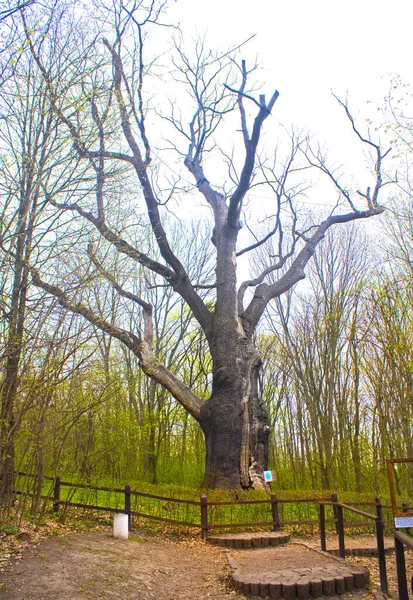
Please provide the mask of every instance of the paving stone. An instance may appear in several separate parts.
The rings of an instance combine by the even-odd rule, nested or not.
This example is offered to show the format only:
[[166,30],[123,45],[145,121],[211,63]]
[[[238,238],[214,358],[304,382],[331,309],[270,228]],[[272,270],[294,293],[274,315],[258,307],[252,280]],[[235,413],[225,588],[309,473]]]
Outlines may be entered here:
[[328,596],[332,596],[335,595],[335,580],[332,576],[327,578],[323,578],[323,591],[324,595]]
[[269,594],[269,583],[265,582],[260,584],[260,594],[262,598],[266,598]]
[[277,600],[281,598],[282,592],[282,586],[280,582],[275,582],[271,581],[269,584],[269,593],[271,600]]
[[354,583],[353,576],[350,572],[350,574],[346,574],[344,575],[345,587],[346,591],[349,592],[353,591],[354,587]]
[[238,579],[233,579],[233,582],[234,586],[237,591],[241,591],[243,586],[242,582]]
[[322,579],[312,579],[310,583],[310,590],[311,596],[315,598],[320,597],[323,593],[323,583]]
[[337,594],[341,594],[345,593],[346,589],[345,584],[344,577],[340,576],[336,576],[338,577],[335,577],[335,584],[336,592]]
[[323,572],[328,571],[329,567],[328,566],[326,567],[314,567],[312,570],[315,572]]
[[[236,590],[247,595],[259,596],[273,600],[278,600],[282,597],[286,600],[310,600],[310,598],[318,598],[323,595],[328,596],[340,595],[353,590],[362,588],[369,582],[369,573],[367,569],[347,563],[341,559],[322,566],[287,568],[277,571],[277,562],[269,560],[267,569],[274,568],[274,572],[255,573],[253,555],[259,562],[261,554],[269,559],[272,553],[271,549],[263,549],[262,543],[270,545],[275,541],[279,542],[280,536],[276,536],[274,532],[270,532],[265,536],[261,534],[247,534],[226,536],[227,543],[232,543],[238,548],[248,549],[249,544],[255,548],[262,548],[256,555],[254,550],[250,550],[251,562],[251,568],[248,572],[244,570],[250,559],[248,554],[247,562],[242,563],[241,554],[233,554],[232,562],[237,565],[237,556],[243,565],[242,572],[235,571],[233,579]],[[219,536],[213,536],[218,542]],[[274,551],[274,559],[278,551]]]
[[307,600],[311,597],[310,590],[310,582],[307,581],[303,582],[301,581],[296,583],[296,587],[297,597],[302,600]]
[[365,583],[365,576],[363,572],[354,572],[353,575],[354,586],[356,589],[360,589],[364,587]]
[[261,538],[256,538],[256,537],[251,539],[252,545],[252,547],[256,548],[260,548],[261,546]]
[[257,596],[260,594],[260,583],[256,582],[251,582],[251,594]]
[[249,583],[243,583],[242,592],[247,595],[250,594],[251,594],[251,584]]
[[286,579],[282,583],[282,595],[285,599],[286,600],[294,600],[296,596],[296,585],[294,581]]
[[296,577],[295,576],[293,569],[285,569],[279,572],[282,573],[283,577],[288,578]]
[[[244,532],[239,534],[231,534],[213,535],[208,538],[209,543],[221,546],[234,547],[234,540],[238,539],[261,540],[261,546],[278,545],[283,544],[288,542],[290,538],[289,534],[277,532],[265,532],[253,533],[255,532],[247,533]],[[254,547],[260,547],[257,542]],[[222,540],[230,541],[230,543],[226,543]],[[247,545],[246,548],[251,547]]]

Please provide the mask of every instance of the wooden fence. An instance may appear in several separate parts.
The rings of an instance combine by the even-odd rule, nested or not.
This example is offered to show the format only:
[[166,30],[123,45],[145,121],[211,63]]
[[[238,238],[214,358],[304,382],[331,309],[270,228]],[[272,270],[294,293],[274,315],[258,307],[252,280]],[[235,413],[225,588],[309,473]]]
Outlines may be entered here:
[[325,511],[325,506],[330,505],[333,509],[335,517],[336,531],[338,537],[339,551],[339,555],[342,559],[346,557],[344,532],[346,524],[344,521],[344,511],[359,515],[370,521],[358,523],[358,526],[371,526],[371,522],[374,522],[376,537],[377,552],[380,580],[380,586],[383,593],[388,595],[388,585],[384,541],[384,535],[383,508],[379,498],[376,498],[375,504],[376,510],[376,514],[374,515],[339,502],[336,494],[333,494],[331,501],[327,502],[320,501],[320,534],[321,550],[327,551],[326,542]]
[[[283,526],[295,527],[312,526],[320,529],[320,535],[325,536],[326,525],[333,527],[338,533],[338,498],[336,494],[329,498],[281,499],[273,492],[267,499],[219,501],[209,500],[205,493],[196,501],[156,495],[133,490],[128,484],[121,488],[98,487],[86,484],[67,482],[58,477],[44,477],[44,481],[51,481],[51,487],[49,493],[40,497],[53,502],[53,511],[57,513],[69,507],[74,507],[97,511],[117,513],[122,512],[128,514],[130,523],[131,517],[154,520],[168,524],[184,526],[201,530],[203,539],[207,538],[211,530],[245,528],[270,528],[275,531],[280,531]],[[342,523],[343,528],[374,528],[374,521],[379,513],[383,522],[383,509],[390,509],[390,506],[383,506],[377,497],[374,503],[358,503],[353,506],[374,506],[375,515],[353,510],[366,518],[362,522],[348,521]],[[111,505],[90,501],[90,496],[93,492],[98,501],[98,492],[105,492],[117,498]],[[236,507],[235,518],[242,516],[241,506],[247,507],[249,515],[255,514],[258,518],[236,520],[232,518],[233,507]],[[310,518],[288,518],[288,513],[301,514],[300,505],[309,505],[305,511]],[[77,490],[83,490],[89,494],[88,502],[79,501]],[[27,490],[15,489],[16,495],[33,495],[29,485]],[[16,476],[32,479],[35,475],[19,472]],[[325,507],[332,506],[331,518],[326,518]],[[65,494],[61,494],[64,487],[70,490]],[[284,510],[289,505],[294,511]],[[158,507],[154,505],[152,501],[157,501]]]

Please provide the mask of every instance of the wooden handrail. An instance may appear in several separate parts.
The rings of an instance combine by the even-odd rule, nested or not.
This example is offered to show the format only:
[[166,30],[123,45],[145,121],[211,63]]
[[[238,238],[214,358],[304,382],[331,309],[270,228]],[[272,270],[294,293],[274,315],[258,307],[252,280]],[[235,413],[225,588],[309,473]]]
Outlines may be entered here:
[[396,530],[394,534],[397,539],[410,549],[413,549],[413,539],[399,531]]
[[375,515],[361,511],[350,506],[342,503],[336,502],[338,503],[333,503],[340,506],[356,514],[358,514],[367,518],[370,518],[375,521],[379,518]]

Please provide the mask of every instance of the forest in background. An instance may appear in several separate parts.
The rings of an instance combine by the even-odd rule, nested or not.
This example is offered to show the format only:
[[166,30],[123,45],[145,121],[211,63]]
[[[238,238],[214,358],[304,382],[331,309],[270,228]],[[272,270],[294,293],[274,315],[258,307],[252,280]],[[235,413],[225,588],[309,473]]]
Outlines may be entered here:
[[[67,194],[89,194],[91,189],[80,160],[73,171],[72,146],[50,106],[47,86],[33,57],[18,47],[2,72],[0,136],[1,144],[0,185],[0,362],[2,421],[12,425],[13,450],[5,449],[16,470],[34,473],[41,488],[44,476],[57,474],[76,481],[121,483],[142,481],[200,487],[205,461],[204,439],[200,427],[164,387],[141,372],[137,356],[111,336],[61,306],[56,299],[33,285],[28,260],[44,266],[90,302],[110,323],[121,323],[133,330],[144,318],[135,303],[127,306],[108,275],[92,268],[94,256],[92,247],[86,268],[76,249],[93,237],[90,228],[75,229],[72,216],[60,212],[55,204],[46,202],[45,185]],[[402,109],[394,110],[390,96],[383,111],[382,136],[389,135],[393,148],[393,166],[398,172],[385,215],[366,224],[352,223],[326,235],[309,266],[306,279],[268,306],[255,338],[263,360],[259,384],[269,414],[271,430],[269,466],[277,471],[279,489],[330,489],[381,494],[387,491],[386,458],[413,456],[413,298],[412,293],[413,213],[409,171],[412,126],[408,117],[410,97],[403,95]],[[136,266],[132,271],[126,259],[105,248],[105,265],[137,297],[144,289],[146,301],[153,307],[154,354],[203,400],[211,395],[211,359],[204,334],[181,297]],[[171,214],[166,228],[191,275],[202,286],[213,270],[210,229],[206,220],[176,219]],[[126,231],[156,256],[155,240],[134,202],[133,182],[127,169],[110,173],[110,223],[119,231]],[[258,248],[249,265],[253,274],[266,261]],[[402,484],[411,496],[413,483],[408,477]],[[319,216],[315,212],[305,218],[312,222]],[[12,416],[8,413],[10,397],[13,402]],[[395,97],[403,86],[395,84]]]
[[[277,489],[332,489],[382,494],[387,491],[386,458],[412,456],[413,391],[412,384],[413,346],[411,269],[412,217],[411,212],[392,218],[396,244],[387,239],[377,249],[381,260],[372,254],[373,239],[351,227],[340,236],[329,237],[318,251],[306,284],[273,307],[258,338],[264,361],[261,384],[272,426],[270,466],[277,471]],[[42,475],[58,474],[84,482],[107,482],[144,481],[197,487],[201,483],[204,465],[204,441],[198,425],[165,390],[142,374],[136,358],[115,341],[97,331],[33,290],[33,307],[24,325],[28,333],[23,347],[16,418],[19,425],[16,441],[16,469]],[[210,393],[207,378],[209,357],[205,344],[188,312],[174,295],[155,290],[157,352],[203,395]],[[100,297],[114,316],[117,312],[116,298]],[[7,290],[7,269],[2,269],[3,290]],[[374,239],[385,239],[378,226]],[[99,282],[90,292],[100,296]],[[7,321],[2,319],[4,341]],[[381,226],[389,230],[389,221]]]

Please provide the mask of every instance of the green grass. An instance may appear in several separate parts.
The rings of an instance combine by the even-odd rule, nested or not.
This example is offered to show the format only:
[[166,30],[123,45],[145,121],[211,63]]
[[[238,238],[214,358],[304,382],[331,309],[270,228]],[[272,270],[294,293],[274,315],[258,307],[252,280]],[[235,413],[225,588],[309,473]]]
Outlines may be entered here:
[[[199,502],[201,494],[206,494],[209,502],[231,502],[270,499],[270,492],[261,490],[250,491],[200,490],[170,485],[157,485],[141,482],[130,482],[131,489],[140,492],[164,497],[164,499],[149,498],[139,495],[131,495],[131,510],[163,519],[170,519],[196,525],[200,525],[200,506],[175,502],[167,499],[183,499]],[[318,506],[313,501],[305,502],[307,500],[331,498],[332,491],[326,490],[315,491],[311,490],[291,491],[281,490],[275,492],[279,501],[279,517],[281,521],[314,521],[313,525],[302,526],[297,523],[286,527],[298,532],[305,531],[312,531],[318,528]],[[268,522],[272,520],[270,503],[266,504],[237,504],[208,506],[208,519],[210,525]],[[78,488],[61,485],[61,501],[112,508],[120,512],[124,511],[124,492],[95,490],[91,488]],[[351,505],[362,502],[368,502],[372,505],[359,507],[366,512],[375,514],[374,499],[373,495],[348,492],[343,492],[338,496],[341,502]],[[88,527],[86,520],[91,512],[85,509],[61,506],[59,514],[64,515],[69,510],[81,518],[78,525]],[[367,520],[345,510],[345,523],[355,523]],[[20,477],[16,483],[16,488],[30,490],[31,479]],[[45,481],[43,493],[53,499],[52,481]],[[103,511],[99,522],[109,525],[112,523],[112,515]],[[326,507],[326,519],[333,519],[332,507]],[[96,486],[109,487],[107,481],[99,481]],[[304,501],[299,503],[295,502],[284,503],[281,501],[291,499]],[[156,521],[163,527],[167,524],[161,520]],[[335,524],[331,523],[326,526],[332,530]],[[63,477],[62,481],[70,481],[69,477]],[[391,521],[388,513],[387,518],[389,525]],[[121,490],[124,486],[118,485]],[[145,518],[145,524],[149,522]]]
[[12,535],[17,533],[18,532],[18,528],[14,525],[5,523],[1,524],[0,525],[0,532],[6,535]]

